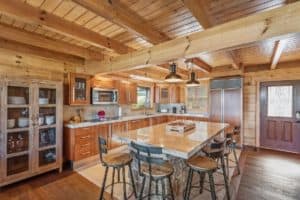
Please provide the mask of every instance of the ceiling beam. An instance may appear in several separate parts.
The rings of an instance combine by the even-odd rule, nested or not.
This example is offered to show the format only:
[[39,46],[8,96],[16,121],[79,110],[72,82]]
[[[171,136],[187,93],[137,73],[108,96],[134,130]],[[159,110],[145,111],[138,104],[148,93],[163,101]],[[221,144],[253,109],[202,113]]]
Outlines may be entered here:
[[212,67],[202,60],[203,59],[197,58],[190,58],[192,59],[187,59],[186,62],[190,62],[194,64],[194,66],[193,67],[206,73],[210,73],[212,71]]
[[157,44],[166,41],[170,39],[167,35],[159,31],[154,29],[155,28],[140,16],[124,4],[118,0],[73,0],[73,1],[89,10],[106,19],[128,30],[134,34],[140,36],[149,42],[153,44]]
[[226,52],[229,57],[230,60],[231,58],[232,66],[235,70],[236,69],[240,69],[242,65],[241,59],[240,58],[235,51],[228,51]]
[[49,38],[40,35],[16,28],[7,25],[1,24],[0,25],[0,37],[9,40],[17,42],[34,46],[66,54],[69,54],[88,59],[98,60],[102,60],[104,59],[104,55],[95,51],[90,50],[82,47],[61,41],[53,40]]
[[[193,15],[198,21],[203,28],[206,29],[213,27],[215,24],[207,12],[206,6],[207,8],[208,6],[209,1],[201,0],[183,0],[184,3],[186,7],[190,10]],[[235,69],[239,69],[240,67],[240,63],[241,63],[239,59],[235,54],[234,52],[230,51],[228,51],[229,58],[230,58],[232,63],[232,67]]]
[[45,58],[49,59],[58,60],[65,62],[73,63],[79,65],[84,65],[84,59],[79,57],[70,55],[68,54],[60,53],[53,51],[52,51],[38,47],[33,46],[12,41],[0,38],[0,47],[1,49],[5,49],[16,52],[17,53],[21,53],[28,54]]
[[87,62],[89,73],[105,73],[126,70],[133,68],[142,68],[150,65],[163,63],[180,58],[193,58],[202,53],[220,50],[243,44],[261,41],[267,39],[280,39],[285,38],[300,32],[300,2],[296,2],[288,5],[252,15],[216,26],[201,32],[194,33],[188,36],[174,39],[151,47],[133,52],[129,54],[118,56],[108,61],[99,62],[93,61]]
[[119,42],[99,34],[95,32],[76,24],[68,21],[64,19],[53,14],[47,12],[36,7],[31,6],[28,4],[19,0],[11,0],[7,1],[3,0],[4,1],[0,1],[0,11],[6,14],[17,18],[23,21],[40,25],[48,29],[59,33],[77,40],[82,41],[87,43],[101,48],[105,47],[106,48],[112,49],[121,54],[127,53],[133,50],[123,44]]
[[210,2],[206,0],[182,0],[186,8],[187,7],[189,9],[192,14],[197,20],[203,28],[204,29],[211,28],[213,23],[207,12],[206,7],[207,2]]
[[284,48],[286,43],[285,42],[284,40],[278,40],[280,41],[276,41],[274,47],[272,56],[271,60],[271,64],[270,68],[271,70],[276,69],[277,65],[279,61]]

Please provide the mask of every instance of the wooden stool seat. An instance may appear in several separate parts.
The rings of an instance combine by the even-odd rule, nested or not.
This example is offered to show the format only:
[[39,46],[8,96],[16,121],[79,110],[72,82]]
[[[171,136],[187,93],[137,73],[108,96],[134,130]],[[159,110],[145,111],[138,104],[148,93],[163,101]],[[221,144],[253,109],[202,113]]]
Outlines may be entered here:
[[[152,165],[151,168],[151,176],[154,178],[159,178],[168,176],[172,175],[174,171],[173,167],[170,163],[166,163],[163,165],[158,166],[156,165]],[[145,164],[142,164],[141,169],[142,173],[147,176],[150,176],[149,169],[149,165]]]
[[131,155],[127,153],[110,153],[112,154],[108,154],[104,156],[103,157],[103,163],[108,166],[114,166],[114,167],[126,165],[130,163],[133,159]]
[[193,157],[187,161],[187,165],[193,169],[194,170],[203,172],[204,171],[212,171],[218,168],[217,164],[218,163],[214,160],[210,158],[206,157],[198,156],[194,156],[196,157]]

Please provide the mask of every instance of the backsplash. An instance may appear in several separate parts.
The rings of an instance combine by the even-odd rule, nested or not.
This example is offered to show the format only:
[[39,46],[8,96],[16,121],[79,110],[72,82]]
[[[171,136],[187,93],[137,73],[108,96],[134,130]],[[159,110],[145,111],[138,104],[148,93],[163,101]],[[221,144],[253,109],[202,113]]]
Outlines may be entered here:
[[[101,110],[105,111],[106,115],[106,117],[114,117],[118,116],[119,105],[99,105],[79,106],[66,106],[65,104],[64,109],[64,115],[63,117],[64,121],[69,121],[73,116],[78,115],[78,111],[81,109],[82,110],[82,114],[83,120],[89,120],[98,118],[97,113]],[[131,109],[131,105],[121,105],[122,111],[122,116],[126,116],[144,114],[144,109],[134,110]],[[153,108],[145,110],[149,113],[155,112],[158,110],[154,108],[157,106],[154,106]]]
[[101,110],[105,111],[107,117],[114,117],[118,115],[118,110],[119,106],[117,105],[91,105],[89,106],[64,106],[64,115],[63,117],[64,121],[69,121],[73,116],[78,115],[78,111],[81,110],[82,110],[82,114],[83,120],[87,120],[96,119],[97,117],[97,113]]
[[164,109],[168,110],[169,113],[172,113],[173,112],[173,108],[176,107],[176,113],[180,113],[181,107],[185,105],[186,104],[158,104],[157,107],[157,111],[160,112],[162,110],[166,110]]

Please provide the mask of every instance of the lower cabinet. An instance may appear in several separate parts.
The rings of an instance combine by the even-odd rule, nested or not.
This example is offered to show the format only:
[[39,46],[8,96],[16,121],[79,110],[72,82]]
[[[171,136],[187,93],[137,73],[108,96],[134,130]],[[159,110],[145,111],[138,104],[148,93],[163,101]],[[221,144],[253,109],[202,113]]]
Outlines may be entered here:
[[74,153],[74,160],[77,161],[94,155],[95,153],[95,142],[96,140],[95,135],[95,131],[96,127],[84,127],[86,128],[81,128],[75,129],[75,133],[74,138],[75,136]]
[[110,149],[111,149],[111,139],[110,130],[109,132],[110,125],[108,124],[103,124],[105,125],[101,125],[95,126],[96,131],[95,133],[95,137],[96,135],[94,142],[95,140],[95,154],[98,154],[99,153],[99,149],[98,138],[99,136],[105,139],[106,139],[107,143],[107,148]]

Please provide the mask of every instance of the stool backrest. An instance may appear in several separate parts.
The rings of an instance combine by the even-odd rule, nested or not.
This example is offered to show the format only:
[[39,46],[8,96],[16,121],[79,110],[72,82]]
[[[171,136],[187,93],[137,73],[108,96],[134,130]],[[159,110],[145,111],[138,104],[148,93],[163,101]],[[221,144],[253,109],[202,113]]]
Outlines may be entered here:
[[152,166],[155,165],[163,165],[166,161],[163,159],[162,148],[158,147],[152,147],[144,145],[141,145],[134,142],[131,142],[131,147],[132,147],[134,151],[133,152],[138,162],[138,166],[140,175],[142,174],[141,169],[141,164],[146,164],[148,167],[149,173],[151,177],[152,171]]
[[99,136],[98,138],[99,148],[100,161],[103,163],[104,163],[103,160],[103,154],[107,154],[108,150],[107,152],[107,143],[106,139],[102,138],[104,137]]

